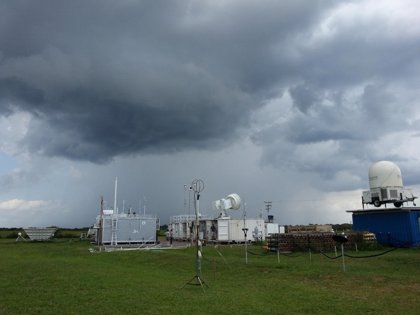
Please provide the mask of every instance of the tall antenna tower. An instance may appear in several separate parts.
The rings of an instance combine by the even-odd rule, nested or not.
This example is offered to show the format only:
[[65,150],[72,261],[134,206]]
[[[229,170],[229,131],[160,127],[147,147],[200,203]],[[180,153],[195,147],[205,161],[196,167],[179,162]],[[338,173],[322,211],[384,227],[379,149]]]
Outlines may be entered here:
[[114,191],[114,207],[113,212],[114,214],[118,214],[117,205],[117,188],[118,184],[117,177],[115,178]]
[[184,214],[186,214],[187,203],[186,198],[187,185],[184,184]]
[[204,188],[204,182],[200,179],[194,179],[191,185],[191,187],[194,192],[194,198],[195,220],[195,229],[194,234],[195,232],[196,250],[196,275],[188,282],[184,286],[188,284],[193,285],[200,285],[204,293],[204,289],[203,285],[208,286],[201,278],[201,270],[202,248],[202,244],[199,238],[199,202],[201,190],[202,192]]
[[264,201],[265,205],[265,208],[267,212],[267,216],[268,215],[270,211],[272,206],[272,202],[270,201]]

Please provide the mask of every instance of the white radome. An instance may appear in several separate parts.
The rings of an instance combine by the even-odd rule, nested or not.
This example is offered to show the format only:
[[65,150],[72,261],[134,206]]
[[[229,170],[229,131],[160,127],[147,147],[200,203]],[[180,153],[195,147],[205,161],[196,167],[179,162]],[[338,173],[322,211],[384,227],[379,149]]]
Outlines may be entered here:
[[388,161],[379,161],[372,165],[369,169],[369,183],[370,189],[390,187],[398,187],[402,188],[403,186],[401,171],[399,167],[395,163]]

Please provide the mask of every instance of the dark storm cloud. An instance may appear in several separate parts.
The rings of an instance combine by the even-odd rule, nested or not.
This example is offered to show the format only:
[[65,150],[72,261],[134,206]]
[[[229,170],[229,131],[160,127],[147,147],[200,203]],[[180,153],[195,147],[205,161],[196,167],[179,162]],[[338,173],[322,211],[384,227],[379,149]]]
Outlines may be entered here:
[[[47,155],[59,155],[74,159],[85,159],[97,162],[105,162],[111,157],[117,154],[129,154],[135,152],[164,152],[177,151],[191,147],[204,147],[212,145],[212,139],[217,139],[220,144],[224,135],[233,133],[230,120],[235,119],[235,115],[220,111],[216,106],[201,107],[200,112],[201,117],[192,118],[188,113],[171,108],[167,109],[140,107],[130,104],[118,104],[123,106],[106,106],[107,102],[101,102],[100,106],[87,105],[92,109],[96,108],[98,115],[86,115],[82,113],[71,113],[51,115],[37,122],[33,122],[31,126],[36,132],[31,133],[26,140],[32,151],[42,150],[38,152]],[[62,133],[55,133],[58,129]],[[217,124],[217,128],[212,127]]]
[[63,156],[67,158],[102,162],[120,154],[129,154],[141,152],[163,152],[195,147],[217,146],[229,141],[238,129],[247,126],[250,114],[261,106],[261,101],[275,89],[283,89],[277,84],[285,78],[284,70],[288,68],[288,60],[279,55],[278,49],[292,34],[301,32],[319,19],[328,3],[323,1],[299,1],[287,2],[267,1],[264,5],[250,1],[217,3],[200,1],[13,1],[0,4],[0,97],[2,112],[26,111],[35,115],[30,131],[22,143],[32,151],[52,156]]
[[0,112],[8,114],[12,113],[13,108],[12,103],[17,102],[21,102],[27,104],[33,104],[37,105],[43,102],[43,92],[27,84],[19,79],[15,78],[7,78],[5,79],[0,79],[0,94],[3,100],[2,105],[4,105],[0,107]]
[[408,32],[405,24],[412,25],[401,12],[388,7],[386,2],[377,7],[370,1],[267,1],[263,3],[250,1],[14,1],[0,4],[0,89],[1,113],[8,114],[11,110],[31,112],[35,117],[22,144],[31,151],[50,156],[62,156],[72,159],[106,162],[116,156],[150,152],[170,152],[193,148],[221,147],[234,139],[250,125],[250,118],[271,99],[283,95],[290,96],[292,108],[278,108],[287,118],[258,127],[259,132],[251,137],[263,150],[263,163],[319,173],[331,179],[341,170],[368,164],[385,156],[383,139],[388,135],[417,128],[408,120],[415,115],[413,107],[418,97],[420,42],[415,26]]

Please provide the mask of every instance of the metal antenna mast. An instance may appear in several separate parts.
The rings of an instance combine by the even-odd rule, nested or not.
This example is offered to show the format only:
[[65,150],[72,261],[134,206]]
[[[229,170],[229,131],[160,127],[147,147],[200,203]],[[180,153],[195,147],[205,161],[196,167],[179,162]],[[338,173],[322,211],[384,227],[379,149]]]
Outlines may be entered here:
[[187,185],[184,184],[184,214],[186,213],[187,203],[186,199],[186,195]]
[[244,234],[245,244],[245,264],[249,263],[248,262],[248,252],[247,245],[248,241],[247,240],[247,236],[248,228],[246,226],[246,204],[244,201],[243,214],[243,220],[244,228],[243,226],[242,230]]
[[195,223],[196,259],[196,274],[190,281],[186,283],[183,287],[188,284],[193,285],[200,285],[204,291],[203,285],[207,286],[201,277],[201,260],[202,256],[201,249],[201,243],[199,239],[199,205],[200,193],[204,188],[204,182],[200,179],[194,179],[191,186],[194,193],[194,199],[195,203],[194,204],[196,220]]
[[117,177],[115,178],[114,191],[114,214],[118,214],[117,203],[117,188],[118,184]]
[[267,212],[267,216],[268,215],[271,209],[272,205],[272,201],[264,201],[265,205],[266,208],[265,208]]

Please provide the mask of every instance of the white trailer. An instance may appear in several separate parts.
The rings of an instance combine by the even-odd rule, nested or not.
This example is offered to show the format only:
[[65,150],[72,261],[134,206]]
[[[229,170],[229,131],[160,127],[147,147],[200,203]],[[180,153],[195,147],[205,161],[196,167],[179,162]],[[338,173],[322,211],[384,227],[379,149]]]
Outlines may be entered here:
[[[170,218],[169,231],[167,232],[172,233],[173,239],[182,241],[191,240],[195,240],[195,235],[196,215],[181,215],[173,216]],[[206,235],[210,235],[211,223],[211,218],[202,214],[199,218],[199,235],[200,239],[206,239]]]
[[382,204],[393,203],[395,207],[401,207],[403,203],[409,201],[413,202],[416,198],[413,194],[410,189],[404,189],[403,186],[401,171],[397,165],[392,162],[386,161],[379,161],[371,166],[368,173],[370,190],[362,192],[362,205],[368,204],[372,204],[376,207],[380,207]]
[[279,224],[275,223],[273,223],[267,222],[269,223],[265,223],[265,235],[266,237],[272,234],[278,234],[279,232]]
[[221,219],[223,218],[217,220],[217,241],[222,242],[228,242],[230,241],[229,228],[229,218],[225,219]]
[[416,198],[410,189],[405,189],[398,187],[384,187],[382,188],[378,188],[372,189],[368,191],[363,191],[363,197],[362,195],[363,204],[372,204],[376,207],[380,207],[382,204],[391,203],[396,207],[401,207],[404,202],[412,201]]
[[217,241],[222,242],[237,243],[241,243],[245,242],[244,228],[247,229],[247,241],[256,241],[265,239],[264,226],[264,220],[260,219],[250,219],[242,220],[238,219],[222,218],[217,218]]
[[173,240],[190,240],[192,236],[192,226],[196,219],[196,215],[177,215],[170,218],[169,232],[172,233]]

